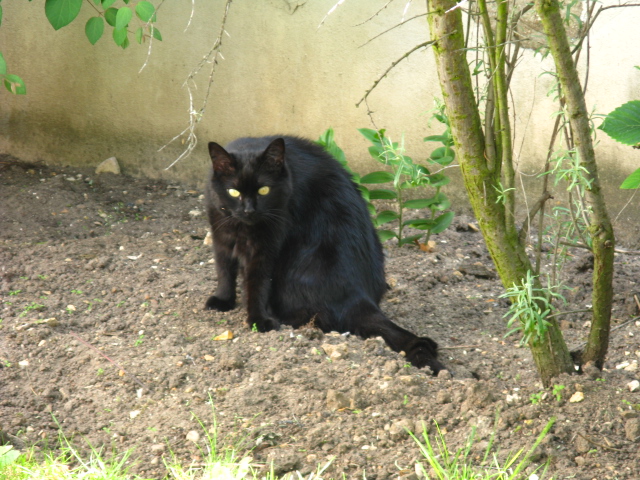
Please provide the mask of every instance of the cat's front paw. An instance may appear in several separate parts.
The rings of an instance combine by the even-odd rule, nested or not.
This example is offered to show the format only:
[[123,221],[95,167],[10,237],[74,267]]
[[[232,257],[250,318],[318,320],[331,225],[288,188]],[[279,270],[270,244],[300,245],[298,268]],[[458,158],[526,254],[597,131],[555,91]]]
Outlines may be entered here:
[[434,375],[437,375],[439,371],[448,369],[437,359],[437,343],[428,337],[423,337],[415,339],[406,353],[407,360],[413,365],[418,368],[422,368],[428,366],[432,371]]
[[207,301],[205,305],[205,310],[214,310],[224,312],[232,310],[236,304],[235,299],[229,300],[225,300],[213,295]]
[[276,330],[280,330],[280,324],[277,320],[270,318],[261,318],[259,319],[248,319],[248,323],[249,327],[252,331],[265,332]]

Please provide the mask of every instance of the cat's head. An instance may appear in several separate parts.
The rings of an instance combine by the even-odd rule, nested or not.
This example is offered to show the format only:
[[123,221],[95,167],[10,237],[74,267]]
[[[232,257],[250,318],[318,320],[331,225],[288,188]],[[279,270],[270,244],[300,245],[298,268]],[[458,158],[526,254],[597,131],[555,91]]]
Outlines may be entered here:
[[213,170],[211,181],[212,198],[215,206],[227,216],[231,216],[244,223],[251,225],[267,221],[276,221],[283,218],[282,214],[291,194],[291,182],[285,159],[285,141],[281,138],[276,138],[264,148],[256,149],[254,145],[238,145],[232,150],[228,151],[214,141],[208,144]]

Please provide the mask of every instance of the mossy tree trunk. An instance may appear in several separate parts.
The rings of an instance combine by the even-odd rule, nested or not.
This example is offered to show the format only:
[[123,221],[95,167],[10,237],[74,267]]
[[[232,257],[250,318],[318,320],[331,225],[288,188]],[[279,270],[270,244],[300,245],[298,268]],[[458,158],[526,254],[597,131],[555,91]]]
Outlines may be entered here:
[[592,303],[593,309],[592,325],[587,345],[581,359],[584,363],[592,361],[601,369],[608,347],[608,343],[613,292],[612,284],[614,268],[614,232],[606,208],[598,177],[595,156],[589,122],[589,118],[580,81],[572,57],[570,47],[563,24],[557,0],[535,0],[535,9],[541,21],[556,68],[556,72],[563,91],[571,130],[580,165],[585,171],[588,184],[585,191],[585,199],[588,206],[589,218],[589,230],[594,258]]
[[[493,75],[491,80],[496,108],[493,125],[485,125],[484,131],[477,105],[467,59],[461,11],[453,0],[428,0],[429,13],[428,17],[439,78],[459,161],[469,198],[486,243],[504,286],[508,288],[520,284],[532,267],[516,228],[514,214],[514,197],[511,190],[504,192],[513,185],[513,166],[511,162],[511,142],[509,124],[507,91],[504,55],[499,45],[504,45],[504,27],[508,14],[506,0],[499,0],[498,11],[499,20],[496,41],[499,37],[501,44],[488,45]],[[549,327],[545,337],[531,340],[529,345],[540,376],[545,385],[549,385],[552,378],[562,373],[570,373],[574,369],[570,354],[557,324],[553,318],[549,318]],[[493,42],[485,34],[485,41]]]

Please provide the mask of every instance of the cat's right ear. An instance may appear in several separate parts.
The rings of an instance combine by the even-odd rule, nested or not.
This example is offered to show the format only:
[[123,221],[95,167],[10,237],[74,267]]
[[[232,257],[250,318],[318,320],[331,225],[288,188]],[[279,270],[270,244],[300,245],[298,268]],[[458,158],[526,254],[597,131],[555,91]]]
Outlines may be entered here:
[[224,148],[215,142],[210,142],[208,146],[214,172],[220,175],[229,175],[235,173],[236,169],[236,162]]

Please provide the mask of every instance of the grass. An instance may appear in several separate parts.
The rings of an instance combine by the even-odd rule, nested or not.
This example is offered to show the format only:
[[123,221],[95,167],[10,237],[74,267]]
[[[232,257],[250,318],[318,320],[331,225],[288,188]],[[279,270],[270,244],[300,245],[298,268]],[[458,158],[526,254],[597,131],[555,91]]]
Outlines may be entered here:
[[[410,433],[425,461],[416,463],[416,468],[426,480],[543,480],[548,465],[531,467],[531,459],[535,450],[545,437],[555,422],[552,417],[528,451],[523,448],[506,456],[505,460],[499,461],[497,454],[493,452],[493,434],[480,462],[471,452],[474,440],[474,428],[464,447],[454,452],[449,451],[442,433],[436,424],[436,434],[431,437],[425,427],[420,438]],[[61,432],[59,436],[60,452],[57,456],[47,454],[41,461],[36,461],[32,452],[20,455],[9,446],[0,446],[0,480],[147,480],[129,472],[135,461],[130,450],[120,454],[113,452],[106,459],[103,451],[90,445],[88,458],[84,458]],[[265,471],[264,465],[254,464],[249,451],[243,451],[240,445],[233,447],[219,445],[215,423],[210,431],[198,420],[206,437],[205,445],[202,449],[202,460],[196,464],[185,465],[171,452],[169,460],[165,459],[166,479],[177,480],[238,480],[242,479],[265,480],[330,480],[324,474],[335,459],[318,466],[316,470],[305,477],[299,472],[288,473],[279,477],[275,475],[273,466]],[[346,478],[342,473],[337,478]]]

